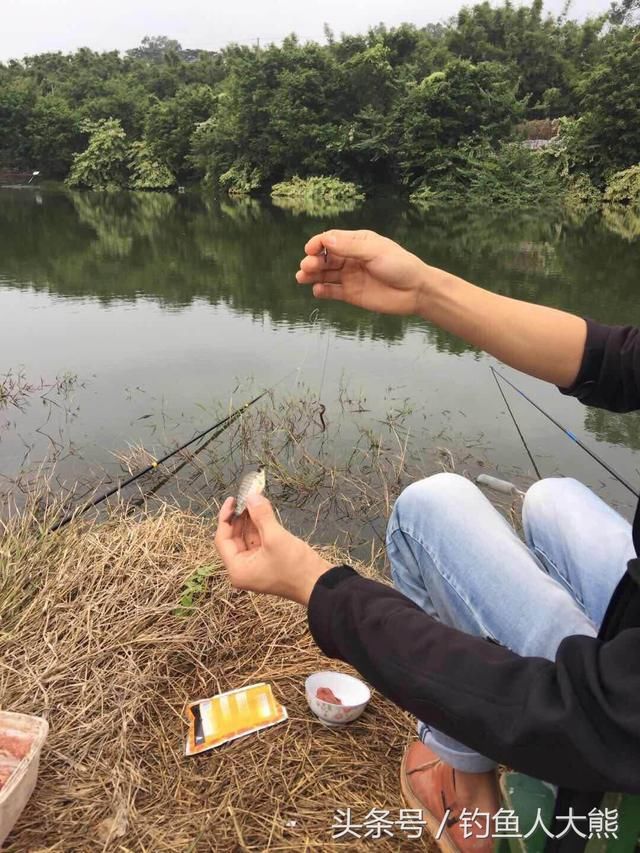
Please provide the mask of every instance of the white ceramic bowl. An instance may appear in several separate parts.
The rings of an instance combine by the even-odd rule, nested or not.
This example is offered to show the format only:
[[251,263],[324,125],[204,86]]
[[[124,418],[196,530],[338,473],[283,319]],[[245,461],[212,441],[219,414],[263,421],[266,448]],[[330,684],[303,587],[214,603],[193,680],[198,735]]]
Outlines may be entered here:
[[[361,715],[371,698],[371,692],[368,686],[353,676],[338,672],[328,671],[321,671],[312,674],[306,679],[305,690],[307,701],[311,710],[325,725],[338,726],[351,722]],[[341,705],[324,701],[316,697],[317,688],[329,688],[333,693],[335,697],[341,700]]]

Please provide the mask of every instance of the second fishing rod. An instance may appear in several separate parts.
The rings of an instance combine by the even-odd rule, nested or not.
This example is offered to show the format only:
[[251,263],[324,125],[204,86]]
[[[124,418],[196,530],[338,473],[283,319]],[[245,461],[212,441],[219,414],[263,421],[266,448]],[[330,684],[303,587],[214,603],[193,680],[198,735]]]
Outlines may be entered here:
[[598,454],[589,447],[574,433],[558,421],[505,376],[492,366],[490,366],[492,373],[527,453],[531,461],[538,478],[541,479],[541,475],[537,465],[505,395],[499,379],[507,384],[538,411],[567,437],[584,451],[616,480],[637,498],[640,498],[640,493],[621,475]]

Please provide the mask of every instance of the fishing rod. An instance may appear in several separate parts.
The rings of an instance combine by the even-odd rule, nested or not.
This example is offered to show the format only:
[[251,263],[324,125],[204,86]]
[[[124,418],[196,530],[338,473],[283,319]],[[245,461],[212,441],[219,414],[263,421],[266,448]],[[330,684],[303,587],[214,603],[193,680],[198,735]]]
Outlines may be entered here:
[[[256,397],[249,401],[221,420],[198,434],[161,458],[153,461],[135,474],[117,483],[115,486],[88,503],[80,509],[75,509],[56,522],[49,528],[49,532],[54,532],[67,524],[73,519],[82,515],[90,509],[95,507],[122,489],[130,485],[148,473],[155,470],[174,456],[181,452],[216,430],[220,429],[220,432],[227,428],[235,420],[249,408],[265,396],[272,389],[267,389]],[[216,437],[221,433],[216,433]]]
[[[280,385],[294,373],[299,373],[306,363],[310,349],[310,342],[307,347],[307,351],[301,365],[288,372],[280,379],[260,394],[237,409],[229,415],[195,436],[161,458],[153,461],[135,474],[124,480],[118,482],[115,486],[88,503],[80,509],[75,509],[56,522],[49,528],[49,532],[54,532],[67,524],[76,517],[81,516],[90,509],[95,507],[150,472],[155,470],[176,455],[215,431],[219,430],[195,452],[199,452],[218,436],[249,408]],[[179,465],[164,479],[165,484],[183,465]],[[325,368],[328,349],[328,341],[325,356]],[[321,404],[321,419],[325,408]],[[311,325],[315,325],[317,313]]]
[[498,388],[520,438],[523,444],[531,462],[537,476],[538,480],[542,479],[541,475],[533,455],[529,447],[517,421],[498,378],[497,372],[491,365],[492,374]]
[[[145,501],[149,497],[156,494],[166,483],[180,472],[185,466],[194,461],[195,457],[204,450],[222,434],[225,430],[231,426],[233,420],[229,420],[212,434],[198,447],[170,470],[166,474],[163,478],[159,480],[150,488],[145,492],[141,493],[140,497],[135,499],[131,502],[134,507],[141,506]],[[241,412],[235,413],[239,417]],[[232,455],[233,449],[229,455]]]
[[595,461],[599,464],[616,480],[633,494],[636,498],[640,498],[640,493],[623,477],[595,452],[586,445],[572,432],[553,417],[512,382],[493,367],[489,366],[492,372],[500,390],[528,454],[533,464],[539,479],[541,478],[540,473],[513,414],[498,380],[498,377],[505,382],[576,444],[582,449]]

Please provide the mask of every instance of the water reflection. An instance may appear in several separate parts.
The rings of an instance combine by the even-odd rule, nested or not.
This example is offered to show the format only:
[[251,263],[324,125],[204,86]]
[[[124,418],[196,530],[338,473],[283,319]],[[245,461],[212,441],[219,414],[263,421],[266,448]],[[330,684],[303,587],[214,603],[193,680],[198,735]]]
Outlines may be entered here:
[[167,193],[132,193],[128,196],[120,193],[86,194],[75,192],[71,196],[80,224],[88,226],[94,231],[97,238],[90,247],[92,253],[99,258],[128,258],[132,251],[134,240],[147,238],[151,241],[156,237],[175,202],[174,196]]
[[[4,190],[0,199],[0,273],[8,286],[31,286],[64,296],[94,297],[105,302],[150,297],[168,306],[185,306],[200,298],[254,316],[268,315],[274,322],[294,324],[308,321],[309,301],[292,282],[304,242],[312,232],[335,225],[346,228],[371,227],[395,238],[426,260],[503,294],[563,308],[610,322],[640,321],[637,273],[640,263],[640,240],[630,240],[640,232],[640,220],[629,211],[608,211],[606,218],[591,217],[581,224],[555,212],[469,213],[439,207],[425,211],[387,199],[371,200],[354,211],[315,208],[305,212],[251,199],[219,201],[200,194],[80,193],[61,191],[42,193],[39,205],[33,192]],[[327,302],[325,316],[339,331],[393,341],[400,338],[415,320],[371,314]],[[460,353],[466,345],[435,329],[429,333],[438,349]]]
[[[613,232],[602,217],[571,218],[551,211],[470,213],[441,207],[424,210],[386,198],[370,200],[354,210],[293,210],[255,199],[215,199],[205,194],[74,193],[62,190],[4,191],[0,191],[0,296],[10,321],[0,337],[0,360],[9,368],[26,363],[31,378],[72,370],[90,380],[86,392],[80,392],[72,430],[79,447],[92,443],[86,458],[108,464],[110,450],[137,442],[162,449],[197,425],[204,429],[214,407],[236,394],[238,381],[267,387],[298,366],[302,380],[326,404],[329,423],[347,420],[339,439],[350,454],[358,429],[376,431],[390,408],[409,411],[407,426],[420,444],[417,451],[459,440],[491,447],[498,465],[522,465],[523,450],[479,353],[470,353],[467,344],[418,320],[367,313],[339,303],[322,302],[318,325],[311,327],[310,316],[317,304],[293,278],[309,234],[331,227],[372,228],[395,239],[428,261],[495,291],[615,323],[640,322],[639,262],[640,240],[632,240],[633,220],[626,214]],[[628,449],[640,449],[640,418],[583,410],[548,387],[525,388],[571,428],[610,443],[605,457],[622,469],[635,463]],[[546,469],[595,479],[600,475],[585,455],[573,459],[571,444],[526,406],[517,416]],[[12,433],[5,429],[0,447],[0,466],[7,472],[20,465],[26,443],[42,440],[31,455],[46,451],[54,424],[38,434],[42,413],[34,404]],[[344,411],[343,382],[353,403]],[[567,404],[561,415],[553,407]]]
[[640,212],[636,209],[619,205],[609,205],[603,210],[604,221],[607,227],[614,233],[620,236],[627,241],[633,241],[640,238]]
[[273,197],[272,204],[276,207],[290,211],[294,214],[315,217],[328,218],[355,211],[362,206],[362,201],[353,199],[342,199],[334,201],[314,198],[301,198]]
[[611,413],[598,409],[587,408],[585,412],[585,429],[592,434],[599,440],[626,447],[633,450],[640,450],[640,420],[637,416]]

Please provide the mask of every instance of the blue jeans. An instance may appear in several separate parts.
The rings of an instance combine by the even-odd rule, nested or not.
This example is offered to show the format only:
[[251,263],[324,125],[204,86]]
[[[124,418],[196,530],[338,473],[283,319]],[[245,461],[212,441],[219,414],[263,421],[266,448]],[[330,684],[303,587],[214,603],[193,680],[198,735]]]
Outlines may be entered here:
[[[549,478],[530,486],[523,504],[524,543],[479,489],[468,479],[444,472],[417,482],[405,489],[396,502],[387,529],[387,548],[395,587],[433,617],[464,632],[496,641],[522,656],[538,656],[553,660],[562,638],[575,634],[595,636],[613,591],[634,553],[631,526],[584,485],[569,478]],[[482,773],[495,767],[495,762],[429,726],[428,722],[418,722],[418,735],[443,761],[461,771]]]

